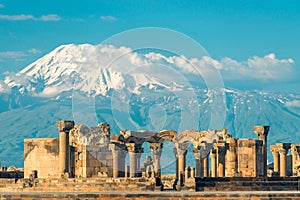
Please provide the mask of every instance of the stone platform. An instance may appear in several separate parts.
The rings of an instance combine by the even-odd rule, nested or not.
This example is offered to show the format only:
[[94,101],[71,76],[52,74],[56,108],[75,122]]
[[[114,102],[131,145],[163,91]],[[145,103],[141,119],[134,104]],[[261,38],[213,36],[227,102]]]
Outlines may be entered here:
[[61,199],[68,200],[73,199],[73,200],[77,199],[94,200],[92,199],[102,200],[106,200],[110,199],[115,200],[127,199],[134,200],[149,200],[147,199],[156,200],[179,200],[183,199],[190,200],[231,200],[235,199],[244,200],[271,200],[300,200],[300,192],[290,191],[267,191],[263,192],[247,191],[236,191],[234,192],[128,192],[124,193],[118,192],[88,193],[74,192],[70,193],[64,192],[22,192],[4,193],[6,192],[0,194],[0,199],[23,200],[48,200]]
[[217,178],[206,177],[202,178],[195,178],[196,186],[195,191],[224,191],[300,191],[300,177],[268,177],[262,178],[264,177],[250,178],[239,177],[223,178]]

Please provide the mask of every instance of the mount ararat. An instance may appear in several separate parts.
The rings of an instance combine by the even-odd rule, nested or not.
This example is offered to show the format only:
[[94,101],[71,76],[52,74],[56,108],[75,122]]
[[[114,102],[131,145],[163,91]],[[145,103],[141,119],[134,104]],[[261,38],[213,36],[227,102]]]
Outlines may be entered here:
[[[126,47],[116,47],[109,45],[91,45],[87,44],[77,45],[72,44],[60,46],[17,73],[6,73],[4,80],[0,81],[0,129],[0,159],[1,165],[12,165],[23,166],[23,139],[39,137],[58,137],[58,132],[55,125],[56,120],[69,119],[74,119],[76,123],[83,123],[89,126],[95,126],[102,121],[110,124],[112,134],[117,134],[122,129],[138,130],[145,129],[156,131],[171,129],[178,131],[189,129],[203,130],[211,128],[226,128],[233,137],[257,138],[251,129],[255,125],[271,125],[267,144],[273,144],[277,142],[286,142],[297,143],[300,135],[300,95],[256,90],[240,90],[230,89],[223,86],[219,88],[210,88],[205,84],[207,80],[201,75],[204,70],[210,71],[212,59],[204,56],[202,60],[191,59],[176,55],[165,55],[153,52],[135,52]],[[272,160],[271,152],[267,159]]]

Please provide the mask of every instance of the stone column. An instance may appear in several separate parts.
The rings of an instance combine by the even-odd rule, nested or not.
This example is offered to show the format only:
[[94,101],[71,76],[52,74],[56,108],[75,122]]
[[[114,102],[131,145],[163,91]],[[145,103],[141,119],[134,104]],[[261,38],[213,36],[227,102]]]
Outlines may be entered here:
[[225,177],[225,157],[226,151],[225,147],[219,147],[217,151],[218,153],[218,176],[221,177]]
[[150,147],[152,154],[154,168],[155,176],[157,177],[161,177],[161,170],[160,161],[162,150],[163,144],[161,143],[150,143]]
[[128,152],[124,151],[124,153],[122,150],[120,155],[119,153],[119,177],[125,177],[126,173],[125,174],[126,168],[125,162],[126,154]]
[[229,141],[229,148],[227,149],[226,158],[226,163],[225,176],[228,177],[232,177],[236,176],[238,170],[237,161],[237,151],[236,153],[237,147],[237,139],[233,138],[231,138],[227,141]]
[[119,169],[120,165],[119,164],[119,156],[120,158],[119,153],[118,151],[114,151],[113,153],[112,151],[113,159],[113,177],[115,178],[119,177]]
[[191,177],[194,178],[195,178],[195,168],[191,168]]
[[185,176],[186,180],[188,178],[190,178],[191,174],[191,168],[189,166],[185,168]]
[[286,177],[287,168],[286,167],[286,156],[290,147],[290,143],[280,143],[275,145],[279,147],[280,163],[280,176],[282,177]]
[[216,166],[216,162],[217,164],[216,159],[216,151],[215,149],[211,149],[210,155],[211,157],[211,177],[216,177],[216,170],[217,172]]
[[271,145],[270,148],[271,151],[273,156],[273,161],[274,175],[279,175],[279,151],[276,145]]
[[228,145],[227,143],[223,142],[221,143],[216,143],[215,145],[217,152],[217,173],[218,177],[225,177],[225,158],[226,152]]
[[291,145],[292,161],[292,168],[293,176],[297,176],[298,175],[297,164],[299,161],[300,148],[299,144],[294,144],[292,145]]
[[187,153],[187,151],[189,144],[187,143],[175,143],[175,146],[177,150],[178,162],[178,167],[179,181],[184,182],[184,180],[182,180],[181,176],[183,176],[185,171],[186,157],[185,157]]
[[74,121],[58,121],[57,120],[56,125],[59,131],[59,173],[63,173],[68,172],[70,171],[69,160],[70,152],[69,154],[70,149],[69,144],[69,132],[74,126]]
[[203,177],[203,161],[202,163],[203,159],[201,157],[201,152],[199,148],[197,147],[195,148],[193,148],[193,153],[195,157],[196,161],[196,165],[195,176],[198,177]]
[[140,163],[141,153],[143,153],[143,150],[139,150],[136,154],[136,166],[137,170],[136,173],[136,177],[140,177],[141,176],[141,172]]
[[203,159],[203,177],[208,177],[209,175],[209,166],[208,159],[208,155],[204,158]]
[[113,177],[115,178],[123,176],[125,169],[125,159],[121,159],[126,157],[125,145],[117,144],[109,144],[109,148],[112,152],[113,160],[113,167],[112,165],[113,171]]
[[177,169],[175,169],[176,179],[179,179],[180,176],[178,168],[178,159],[177,150],[175,146],[173,149],[174,156],[175,155],[176,160],[176,164],[175,168]]
[[263,141],[263,153],[262,151],[263,157],[263,176],[267,177],[267,138],[269,130],[269,126],[255,126],[254,125],[253,130],[258,136],[258,139]]
[[136,177],[138,171],[137,166],[138,168],[137,163],[137,154],[141,152],[142,150],[141,145],[138,145],[134,143],[126,143],[127,149],[129,154],[130,160],[130,177]]

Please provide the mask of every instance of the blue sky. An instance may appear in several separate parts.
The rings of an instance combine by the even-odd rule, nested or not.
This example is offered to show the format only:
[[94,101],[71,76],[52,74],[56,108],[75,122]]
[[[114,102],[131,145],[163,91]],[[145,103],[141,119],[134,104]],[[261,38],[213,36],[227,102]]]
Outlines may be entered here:
[[[271,89],[277,91],[290,91],[299,93],[300,84],[300,76],[289,78],[291,74],[300,75],[300,1],[296,0],[230,0],[175,1],[147,1],[143,0],[137,1],[106,1],[34,0],[0,0],[0,73],[2,74],[6,71],[18,71],[35,60],[61,44],[76,43],[86,43],[97,44],[114,34],[130,29],[144,27],[160,27],[172,29],[186,34],[201,44],[209,53],[212,58],[222,63],[222,59],[227,57],[235,61],[247,64],[253,57],[264,58],[269,55],[268,59],[275,55],[276,66],[292,58],[292,63],[288,64],[290,73],[285,73],[285,70],[279,67],[275,68],[283,76],[264,85],[263,89]],[[228,85],[239,80],[227,80]],[[249,87],[244,82],[245,88]],[[248,73],[255,73],[254,70]],[[265,64],[263,59],[261,63]]]

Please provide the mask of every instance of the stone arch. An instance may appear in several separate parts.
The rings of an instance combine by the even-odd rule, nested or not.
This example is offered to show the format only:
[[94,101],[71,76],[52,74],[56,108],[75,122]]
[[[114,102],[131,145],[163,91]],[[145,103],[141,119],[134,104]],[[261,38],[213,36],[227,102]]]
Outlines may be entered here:
[[164,141],[173,141],[173,139],[177,134],[177,132],[172,130],[163,130],[157,133],[157,137],[159,138],[159,143],[162,143]]
[[178,143],[184,143],[191,142],[194,146],[195,142],[195,139],[197,132],[193,130],[185,130],[187,131],[180,132],[176,134],[172,141],[176,144],[176,143],[180,144]]

